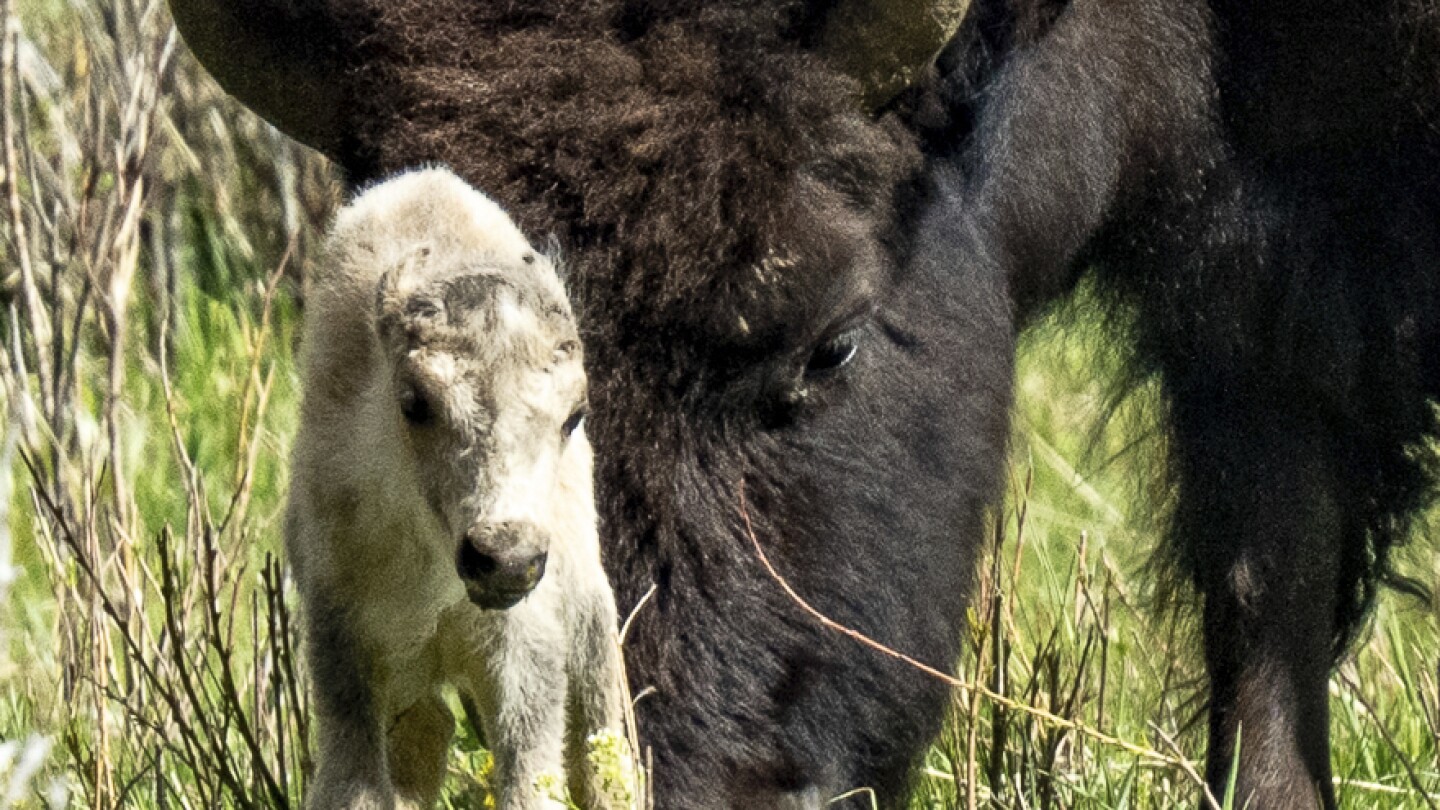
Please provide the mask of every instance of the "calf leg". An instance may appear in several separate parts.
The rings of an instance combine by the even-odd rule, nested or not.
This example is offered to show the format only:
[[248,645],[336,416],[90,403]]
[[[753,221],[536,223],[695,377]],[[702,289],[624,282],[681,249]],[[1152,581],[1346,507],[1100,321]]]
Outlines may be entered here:
[[588,810],[601,810],[615,804],[608,799],[615,791],[606,789],[606,781],[589,757],[588,737],[602,729],[624,738],[626,733],[622,667],[615,608],[608,587],[583,602],[569,624],[577,630],[569,645],[570,660],[568,666],[570,708],[568,751],[571,790],[579,806]]
[[564,642],[558,617],[554,621],[523,604],[507,611],[503,621],[497,623],[493,646],[486,645],[484,669],[474,681],[474,696],[481,709],[485,735],[494,758],[494,785],[499,810],[563,810],[564,805],[549,799],[535,785],[542,775],[555,779],[561,787],[564,783],[565,718],[567,705]]
[[388,735],[388,762],[391,779],[398,796],[400,809],[428,810],[436,805],[444,779],[448,749],[454,726],[454,720],[440,695],[430,695],[403,712],[394,721]]
[[386,769],[383,731],[377,697],[362,656],[343,614],[323,587],[311,587],[306,595],[307,661],[311,677],[318,747],[316,773],[306,792],[306,810],[393,810],[396,800]]
[[1303,413],[1299,404],[1271,406],[1266,399],[1238,403],[1219,398],[1176,404],[1176,452],[1181,492],[1175,528],[1203,599],[1203,631],[1211,694],[1207,779],[1215,795],[1223,797],[1239,747],[1235,806],[1255,809],[1336,807],[1328,752],[1327,681],[1333,661],[1339,565],[1347,531],[1335,445],[1319,419]]

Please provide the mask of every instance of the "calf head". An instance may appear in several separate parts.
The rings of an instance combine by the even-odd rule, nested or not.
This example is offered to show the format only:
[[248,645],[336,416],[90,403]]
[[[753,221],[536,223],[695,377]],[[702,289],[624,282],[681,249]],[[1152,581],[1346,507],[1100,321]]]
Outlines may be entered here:
[[337,239],[369,229],[358,248],[371,250],[384,269],[374,290],[376,337],[385,368],[378,378],[380,420],[406,459],[396,467],[413,477],[413,489],[452,546],[456,568],[472,601],[484,608],[506,608],[525,596],[541,580],[552,545],[551,535],[567,465],[579,463],[566,455],[584,413],[586,385],[575,321],[550,259],[532,248],[499,208],[446,172],[431,170],[394,179],[366,193],[381,202],[370,206],[364,198],[339,218]]

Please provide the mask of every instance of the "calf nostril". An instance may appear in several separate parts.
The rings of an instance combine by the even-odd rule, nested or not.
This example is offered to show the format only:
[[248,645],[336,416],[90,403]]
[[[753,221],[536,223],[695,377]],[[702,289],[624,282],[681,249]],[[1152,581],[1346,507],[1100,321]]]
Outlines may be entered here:
[[462,577],[466,579],[477,579],[495,572],[498,568],[499,564],[495,557],[479,551],[472,542],[462,542],[457,562],[457,566]]
[[490,574],[494,572],[498,569],[499,565],[498,561],[492,556],[487,554],[479,554],[476,563],[476,568],[480,574]]

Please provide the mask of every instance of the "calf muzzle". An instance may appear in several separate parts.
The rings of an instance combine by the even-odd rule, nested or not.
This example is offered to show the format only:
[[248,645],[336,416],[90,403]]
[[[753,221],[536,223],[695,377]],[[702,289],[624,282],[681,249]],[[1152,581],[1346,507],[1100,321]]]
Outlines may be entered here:
[[468,532],[460,545],[456,563],[458,573],[465,585],[469,600],[483,609],[497,610],[512,607],[526,597],[543,579],[548,556],[547,545],[537,527],[530,523],[507,522],[480,526]]

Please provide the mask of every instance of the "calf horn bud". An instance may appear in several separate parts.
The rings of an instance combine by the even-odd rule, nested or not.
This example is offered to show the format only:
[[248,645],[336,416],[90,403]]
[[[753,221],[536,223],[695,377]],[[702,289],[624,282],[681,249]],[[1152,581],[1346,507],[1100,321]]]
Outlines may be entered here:
[[862,102],[866,109],[877,110],[918,79],[922,71],[929,66],[958,30],[969,5],[969,0],[843,0],[830,14],[821,43],[822,53],[839,69],[859,82],[862,87]]
[[314,0],[170,0],[169,5],[176,25],[191,51],[226,91],[284,133],[327,154],[336,155],[340,146],[341,72],[335,29]]

